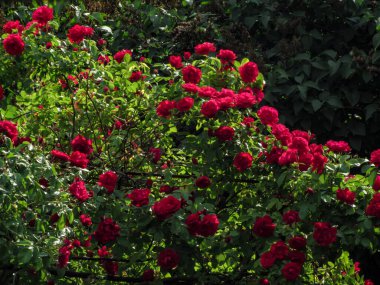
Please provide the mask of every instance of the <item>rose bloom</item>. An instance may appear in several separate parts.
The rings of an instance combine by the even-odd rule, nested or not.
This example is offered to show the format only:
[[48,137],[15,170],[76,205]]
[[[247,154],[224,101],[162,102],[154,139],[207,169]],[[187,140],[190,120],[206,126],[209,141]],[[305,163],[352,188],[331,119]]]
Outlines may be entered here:
[[71,251],[72,247],[70,246],[65,246],[67,245],[63,246],[59,249],[58,263],[58,267],[61,268],[65,267],[68,264],[70,255],[71,255]]
[[260,263],[263,268],[268,269],[271,267],[272,267],[276,260],[276,258],[274,254],[272,252],[268,251],[269,252],[264,252],[260,257]]
[[155,148],[151,147],[149,150],[149,152],[152,157],[152,162],[156,164],[160,159],[162,154],[162,152],[160,148]]
[[189,60],[191,56],[191,53],[189,52],[184,52],[184,54],[183,55],[185,60]]
[[264,278],[262,279],[260,279],[260,285],[270,285],[270,281],[268,279]]
[[166,270],[170,270],[174,269],[178,266],[180,261],[180,257],[174,250],[170,248],[167,248],[162,251],[159,254],[157,262],[161,269]]
[[78,151],[80,152],[88,155],[92,153],[93,152],[92,141],[89,139],[88,139],[81,135],[77,135],[71,142],[71,146],[73,151]]
[[156,109],[156,114],[161,117],[168,118],[171,114],[171,110],[175,108],[176,107],[176,103],[175,101],[165,100],[161,102],[160,102]]
[[6,52],[11,55],[14,56],[19,56],[23,53],[25,46],[25,44],[23,40],[20,35],[16,34],[9,34],[3,41],[3,46]]
[[336,236],[337,230],[336,228],[331,226],[328,222],[317,222],[314,224],[314,228],[313,237],[317,244],[321,246],[327,246],[336,241]]
[[120,51],[116,52],[113,58],[119,63],[121,63],[124,59],[125,55],[128,54],[132,57],[132,52],[129,50],[124,49]]
[[190,97],[185,97],[176,102],[176,109],[177,107],[178,111],[183,112],[189,111],[193,106],[194,104],[194,99]]
[[347,188],[343,189],[338,189],[336,193],[336,196],[338,200],[346,203],[350,205],[354,204],[355,200],[356,193],[351,191]]
[[200,236],[207,237],[215,235],[218,229],[219,223],[219,221],[216,214],[205,214],[201,220],[202,211],[198,211],[197,213],[191,214],[186,219],[185,223],[190,234],[194,236]]
[[242,172],[251,167],[252,165],[253,159],[250,153],[245,152],[241,152],[235,156],[233,163],[234,167],[240,172]]
[[117,240],[115,239],[120,236],[120,226],[111,218],[102,218],[102,220],[99,224],[95,232],[94,233],[94,237],[99,243],[104,244]]
[[198,178],[195,183],[196,186],[202,189],[207,188],[211,185],[211,181],[210,181],[209,177],[205,176],[202,176]]
[[216,50],[216,48],[214,44],[209,42],[204,42],[204,43],[196,45],[194,49],[196,54],[201,55],[207,55],[212,52],[215,52]]
[[118,177],[116,173],[112,171],[108,171],[100,175],[97,183],[98,185],[107,189],[107,193],[113,193],[117,183]]
[[87,158],[86,154],[82,153],[78,151],[74,151],[70,156],[70,163],[75,166],[82,168],[87,168],[89,161]]
[[297,279],[301,273],[302,269],[302,265],[298,263],[294,262],[289,262],[282,268],[281,272],[284,278],[288,281],[293,281]]
[[199,87],[198,92],[198,96],[202,98],[212,98],[216,97],[217,91],[215,88],[208,86],[202,86],[204,87]]
[[269,153],[267,152],[265,152],[266,158],[266,162],[269,164],[279,164],[279,159],[284,151],[283,150],[283,149],[276,146],[274,146]]
[[183,77],[183,81],[184,79],[185,83],[189,83],[198,84],[201,80],[202,75],[202,71],[199,69],[191,65],[188,65],[181,70]]
[[373,151],[370,156],[370,162],[374,164],[375,166],[380,167],[380,149],[376,149],[378,150]]
[[13,33],[13,30],[17,30],[18,33],[20,33],[22,32],[24,28],[17,19],[16,21],[10,21],[6,22],[3,26],[3,32],[6,33],[10,34]]
[[44,26],[45,25],[54,18],[53,13],[53,9],[46,6],[40,6],[33,12],[32,17],[33,20],[38,22],[39,24]]
[[241,124],[247,127],[253,127],[254,125],[254,120],[255,122],[254,118],[250,117],[244,117],[243,122],[242,120]]
[[270,252],[274,255],[276,259],[281,260],[283,260],[287,258],[289,251],[289,250],[286,244],[282,241],[279,241],[271,245],[270,250]]
[[289,225],[297,222],[301,221],[298,212],[294,210],[289,210],[283,214],[282,218],[285,224]]
[[374,181],[374,183],[372,187],[375,191],[379,191],[380,189],[380,175],[377,175]]
[[97,60],[99,64],[101,64],[105,65],[109,63],[110,61],[110,60],[109,56],[105,55],[99,55],[98,59]]
[[[17,140],[18,136],[18,132],[16,124],[13,123],[13,122],[5,120],[1,121],[0,122],[0,136],[3,135],[11,139],[11,140],[14,144]],[[0,141],[0,146],[1,144],[1,139]]]
[[233,139],[235,132],[233,128],[228,126],[220,126],[214,133],[214,135],[221,141],[230,141]]
[[256,220],[255,222],[252,230],[255,235],[262,237],[269,237],[273,235],[276,226],[273,222],[270,216],[268,215],[264,215],[266,216],[256,218]]
[[271,133],[280,141],[283,146],[288,146],[292,141],[293,137],[291,133],[287,127],[282,124],[279,123],[271,126]]
[[302,236],[295,236],[291,238],[290,238],[288,242],[290,247],[294,249],[301,250],[306,248],[307,240]]
[[57,150],[53,150],[51,151],[52,159],[55,161],[60,160],[66,162],[70,160],[70,156],[63,152]]
[[302,137],[294,137],[289,145],[289,148],[297,150],[299,154],[303,154],[307,152],[309,152],[309,143],[307,140]]
[[236,59],[237,58],[235,53],[233,51],[229,50],[225,50],[221,49],[218,54],[217,57],[222,61],[220,62],[224,65],[229,64],[233,64]]
[[347,142],[343,141],[338,141],[330,140],[328,141],[327,141],[326,145],[329,149],[330,151],[338,153],[343,153],[350,152],[351,150],[351,148]]
[[147,76],[142,76],[142,72],[140,71],[134,71],[129,78],[129,81],[132,82],[136,82],[140,80],[140,79],[142,80]]
[[380,193],[375,193],[370,202],[365,211],[366,215],[370,216],[374,216],[378,218],[380,218]]
[[256,79],[259,73],[259,71],[256,63],[252,62],[248,62],[243,65],[239,67],[239,71],[241,78],[242,79],[244,83],[250,83],[255,82]]
[[144,271],[142,277],[142,279],[146,282],[153,281],[154,279],[154,270],[150,269],[148,269]]
[[258,110],[257,114],[261,121],[264,125],[273,125],[277,123],[278,123],[279,119],[278,116],[278,112],[275,108],[267,106],[263,106]]
[[131,204],[137,207],[139,207],[150,204],[149,203],[149,194],[151,193],[150,189],[146,188],[141,188],[143,189],[135,189],[130,193],[127,195],[128,197],[132,202]]
[[71,185],[70,184],[69,191],[72,196],[76,197],[80,202],[84,202],[88,200],[91,196],[89,192],[87,190],[85,184],[85,182],[81,180],[77,177]]
[[326,163],[327,163],[328,159],[326,157],[319,153],[315,153],[313,154],[312,165],[312,170],[318,173],[318,174],[322,174],[323,171]]
[[300,251],[296,251],[292,250],[294,251],[289,251],[288,255],[288,259],[293,262],[295,262],[301,264],[305,263],[306,259],[306,256],[304,252]]
[[196,84],[190,83],[185,83],[184,85],[183,83],[181,87],[187,92],[197,94],[200,89]]
[[251,108],[254,104],[258,103],[257,102],[254,96],[251,94],[247,92],[246,92],[238,94],[235,98],[235,107],[244,109],[249,108]]
[[171,66],[177,69],[182,68],[183,66],[181,56],[178,56],[172,55],[170,56],[169,57],[169,62]]
[[81,214],[80,216],[80,220],[83,226],[90,226],[92,225],[92,221],[90,216],[85,214]]
[[160,221],[164,220],[170,217],[175,213],[181,208],[181,201],[172,196],[167,196],[169,197],[164,198],[159,201],[155,202],[153,206],[152,205],[152,210],[153,212]]
[[219,105],[217,101],[215,100],[209,100],[211,101],[204,102],[201,107],[201,114],[208,118],[212,118],[215,117],[215,116],[219,110]]
[[79,44],[80,43],[84,40],[85,37],[89,37],[93,35],[94,30],[90,27],[82,26],[77,24],[68,30],[68,32],[67,36],[70,42],[73,43]]

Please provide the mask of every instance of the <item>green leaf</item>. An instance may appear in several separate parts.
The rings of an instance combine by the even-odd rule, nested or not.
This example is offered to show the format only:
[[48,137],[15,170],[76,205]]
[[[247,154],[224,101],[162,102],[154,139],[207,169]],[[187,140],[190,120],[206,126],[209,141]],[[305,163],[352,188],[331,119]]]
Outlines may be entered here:
[[322,101],[321,103],[321,101],[317,99],[313,99],[311,102],[313,109],[315,112],[319,110],[322,107],[323,103]]
[[373,38],[372,41],[374,49],[377,49],[379,47],[380,43],[380,33],[376,33]]

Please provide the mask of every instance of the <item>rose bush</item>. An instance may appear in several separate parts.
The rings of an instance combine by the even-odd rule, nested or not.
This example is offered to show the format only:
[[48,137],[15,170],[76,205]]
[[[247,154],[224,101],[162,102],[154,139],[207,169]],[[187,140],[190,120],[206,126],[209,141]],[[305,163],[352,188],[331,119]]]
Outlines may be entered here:
[[380,203],[378,185],[379,150],[372,153],[370,160],[351,156],[349,144],[329,141],[326,145],[315,144],[311,132],[290,129],[278,123],[278,113],[275,108],[259,105],[264,95],[265,82],[255,63],[246,59],[239,60],[232,50],[217,50],[215,43],[197,44],[193,55],[174,55],[166,62],[153,62],[126,48],[113,55],[105,46],[97,44],[102,31],[78,23],[69,28],[66,38],[58,38],[55,34],[59,26],[46,6],[33,12],[33,22],[20,29],[4,29],[0,82],[4,95],[0,112],[0,151],[1,183],[0,260],[2,284],[14,279],[21,284],[58,284],[117,281],[134,283],[155,280],[163,283],[226,284],[364,284],[364,278],[356,268],[348,253],[354,246],[375,251],[379,247]]

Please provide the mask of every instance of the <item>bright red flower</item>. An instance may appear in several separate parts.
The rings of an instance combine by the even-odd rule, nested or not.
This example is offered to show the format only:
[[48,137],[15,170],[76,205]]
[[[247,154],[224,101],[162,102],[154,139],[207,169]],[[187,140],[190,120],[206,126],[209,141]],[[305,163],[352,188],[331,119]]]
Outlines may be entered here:
[[137,207],[141,207],[149,204],[149,194],[151,193],[150,189],[146,188],[141,188],[143,189],[134,189],[130,194],[129,192],[128,197],[132,202],[131,204]]
[[80,202],[84,202],[88,200],[91,196],[89,192],[87,191],[86,186],[84,181],[80,180],[81,179],[77,177],[71,185],[70,184],[69,191],[72,196],[76,197],[79,201]]
[[178,111],[183,112],[189,111],[193,106],[194,104],[194,99],[190,97],[185,97],[176,102],[176,109],[177,107]]
[[355,192],[350,191],[348,188],[344,188],[346,189],[338,189],[336,193],[336,196],[338,200],[346,203],[350,205],[354,204],[355,200],[355,196],[356,196]]
[[315,153],[313,154],[312,165],[312,170],[318,173],[318,174],[322,174],[323,171],[326,163],[327,163],[328,159],[326,157],[319,153]]
[[109,63],[110,61],[110,59],[108,55],[99,55],[97,60],[99,64],[101,64],[105,65]]
[[16,21],[10,21],[6,22],[3,26],[3,29],[4,33],[8,33],[9,34],[13,33],[14,30],[17,30],[18,33],[20,33],[22,32],[24,28],[17,19]]
[[162,152],[160,148],[155,148],[151,147],[149,150],[150,155],[152,155],[152,162],[156,164],[160,159],[162,154]]
[[0,135],[4,135],[9,138],[10,138],[13,143],[15,143],[17,140],[18,136],[18,132],[16,124],[13,123],[13,122],[5,120],[1,121],[0,122]]
[[245,92],[244,93],[240,93],[235,96],[235,107],[244,109],[249,108],[251,108],[254,104],[258,103],[257,102],[255,98],[251,93]]
[[272,267],[276,260],[276,258],[274,254],[272,252],[268,251],[269,252],[264,252],[260,257],[260,263],[263,268],[268,269],[271,267]]
[[198,96],[202,98],[212,98],[216,97],[217,91],[215,88],[208,86],[202,86],[204,87],[199,87],[198,92]]
[[161,269],[166,270],[171,270],[176,268],[179,264],[180,260],[180,256],[174,250],[170,248],[167,248],[162,251],[159,254],[157,262]]
[[168,118],[171,114],[171,109],[172,111],[175,107],[176,109],[176,103],[175,101],[165,100],[161,102],[160,102],[156,109],[156,114],[161,117]]
[[32,17],[33,20],[38,22],[41,25],[45,26],[49,21],[53,20],[54,16],[53,15],[53,9],[46,6],[40,6],[33,12]]
[[92,141],[89,139],[88,139],[81,135],[77,135],[71,142],[71,146],[73,151],[78,151],[80,152],[88,155],[92,153],[93,152]]
[[330,151],[338,153],[343,153],[350,152],[351,150],[351,148],[347,142],[343,141],[338,141],[330,140],[328,141],[327,141],[326,145],[329,149]]
[[217,232],[219,224],[219,221],[216,214],[205,214],[202,219],[199,225],[198,232],[200,236],[207,237],[212,236]]
[[183,54],[185,60],[189,60],[191,56],[191,53],[189,52],[184,52],[184,56]]
[[16,34],[9,34],[3,41],[3,46],[6,52],[11,55],[14,56],[18,56],[22,54],[24,50],[25,46],[25,44],[23,40],[20,35]]
[[57,150],[53,150],[51,151],[52,159],[56,161],[58,160],[63,161],[65,161],[66,162],[70,160],[70,156],[63,152]]
[[263,106],[258,110],[257,114],[261,121],[264,125],[273,125],[277,124],[279,120],[278,116],[278,112],[275,108],[267,106]]
[[89,162],[88,158],[87,160],[87,155],[79,151],[74,151],[70,156],[70,163],[75,166],[82,168],[87,168],[87,166]]
[[273,235],[276,226],[273,222],[270,216],[268,215],[264,215],[266,216],[256,218],[256,220],[252,229],[254,234],[261,237],[269,237]]
[[94,237],[99,243],[104,244],[114,241],[120,236],[120,226],[111,218],[103,218],[101,222],[99,224],[95,232],[94,233]]
[[194,49],[196,54],[203,55],[207,55],[212,52],[215,52],[216,50],[216,48],[214,44],[209,42],[204,42],[204,43],[196,45]]
[[215,100],[210,100],[208,101],[203,103],[201,107],[201,114],[208,118],[212,118],[215,117],[215,116],[219,110],[220,107],[219,106],[218,102]]
[[378,150],[373,151],[370,156],[370,162],[374,164],[375,166],[380,167],[380,149],[376,149]]
[[181,70],[183,77],[183,81],[184,79],[185,83],[191,83],[198,84],[201,80],[202,74],[201,70],[191,65],[188,65]]
[[98,185],[107,189],[107,193],[113,193],[115,188],[117,184],[118,177],[116,173],[112,171],[107,171],[99,176],[99,179],[97,183]]
[[132,82],[136,82],[140,80],[140,79],[142,80],[146,77],[142,76],[142,72],[140,71],[133,71],[130,77],[129,76],[129,81]]
[[254,118],[250,117],[244,117],[243,122],[242,120],[241,124],[247,127],[253,127],[254,125],[254,120],[255,122]]
[[93,35],[94,31],[91,27],[82,26],[77,24],[68,30],[68,32],[67,36],[70,42],[73,43],[79,44],[80,43],[87,37],[89,37]]
[[120,51],[119,51],[114,55],[114,59],[119,63],[121,63],[124,59],[125,55],[128,54],[132,57],[132,52],[130,50],[126,50],[124,49]]
[[86,214],[81,214],[80,216],[80,220],[82,224],[82,225],[87,227],[92,225],[92,221],[90,216]]
[[270,248],[270,252],[274,255],[276,259],[281,260],[283,260],[287,258],[289,251],[288,246],[282,241],[278,241],[273,244],[272,244]]
[[181,208],[181,201],[172,196],[169,196],[164,198],[159,201],[155,202],[152,208],[153,213],[155,214],[159,221],[160,220],[164,220],[170,217],[175,213]]
[[336,236],[337,230],[336,228],[331,226],[328,222],[317,222],[314,224],[314,228],[313,237],[317,244],[321,246],[327,246],[336,241]]
[[178,56],[173,55],[169,56],[169,62],[171,66],[177,69],[181,68],[183,67],[182,60],[181,56]]
[[289,262],[282,268],[281,272],[284,278],[289,281],[293,281],[297,279],[301,273],[302,269],[302,265],[298,263],[294,262]]
[[371,216],[375,216],[376,218],[380,218],[380,193],[376,193],[371,200],[369,204],[366,209],[366,215]]
[[242,172],[251,167],[252,165],[253,159],[250,153],[242,152],[235,156],[233,163],[234,167],[240,172]]
[[235,132],[233,128],[228,126],[222,126],[215,130],[214,135],[221,141],[230,141],[233,139]]
[[197,94],[200,88],[195,84],[191,83],[184,83],[186,84],[182,84],[182,88],[187,92],[196,94],[196,92]]
[[257,77],[259,73],[259,71],[256,63],[252,62],[247,62],[247,63],[239,67],[239,71],[241,78],[242,79],[244,83],[250,83],[255,82]]
[[372,187],[375,191],[379,191],[380,189],[380,175],[377,175],[374,181],[374,183]]
[[224,65],[229,64],[233,64],[236,59],[237,58],[235,53],[233,51],[229,50],[225,50],[221,49],[218,54],[217,57],[222,61],[220,62]]

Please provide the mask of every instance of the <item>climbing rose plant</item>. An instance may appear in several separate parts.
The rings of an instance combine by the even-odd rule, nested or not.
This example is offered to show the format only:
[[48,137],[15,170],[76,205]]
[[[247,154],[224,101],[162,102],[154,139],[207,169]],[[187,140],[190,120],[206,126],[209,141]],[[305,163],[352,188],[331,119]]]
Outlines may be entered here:
[[378,168],[380,164],[380,150],[374,151],[369,159],[350,156],[350,146],[344,141],[329,141],[324,145],[316,144],[310,131],[290,130],[279,122],[277,109],[261,104],[264,94],[265,81],[256,64],[248,59],[239,59],[233,51],[218,48],[212,43],[199,43],[192,54],[172,55],[162,62],[154,62],[126,48],[113,54],[106,47],[108,42],[98,37],[104,29],[77,24],[68,29],[66,38],[58,38],[55,34],[59,27],[51,8],[43,6],[32,12],[32,22],[9,21],[3,28],[0,74],[0,154],[1,180],[0,262],[4,284],[12,279],[24,284],[83,284],[91,280],[98,282],[142,282],[208,284],[286,284],[372,284],[360,274],[360,266],[350,259],[348,252],[354,248],[374,250],[379,247],[380,203]]

